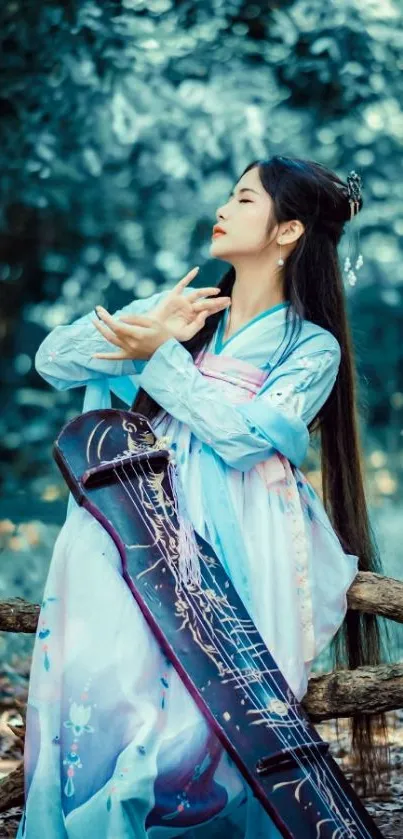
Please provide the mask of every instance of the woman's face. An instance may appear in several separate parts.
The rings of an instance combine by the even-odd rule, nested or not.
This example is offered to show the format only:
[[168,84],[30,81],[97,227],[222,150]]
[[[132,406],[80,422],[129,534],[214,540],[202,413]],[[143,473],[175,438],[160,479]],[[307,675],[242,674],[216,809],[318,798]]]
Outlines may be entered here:
[[273,202],[269,195],[262,186],[258,172],[258,168],[254,167],[243,175],[234,188],[227,202],[217,209],[216,224],[224,230],[223,234],[212,234],[210,253],[212,257],[232,262],[234,258],[249,255],[256,255],[270,246],[272,237],[268,240],[267,231],[268,220],[272,212]]

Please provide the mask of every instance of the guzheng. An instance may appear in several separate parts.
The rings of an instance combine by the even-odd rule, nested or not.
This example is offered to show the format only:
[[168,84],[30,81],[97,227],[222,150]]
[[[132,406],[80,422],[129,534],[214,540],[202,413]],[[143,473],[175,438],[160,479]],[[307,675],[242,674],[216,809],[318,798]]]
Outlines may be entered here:
[[120,553],[124,578],[156,638],[220,740],[285,839],[382,839],[382,835],[366,810],[286,682],[211,546],[191,529],[199,568],[198,578],[185,581],[182,552],[189,547],[189,533],[185,539],[177,491],[179,483],[174,456],[167,437],[157,438],[145,416],[128,411],[108,409],[87,412],[66,424],[54,444],[54,457],[76,501],[90,512],[110,534]]

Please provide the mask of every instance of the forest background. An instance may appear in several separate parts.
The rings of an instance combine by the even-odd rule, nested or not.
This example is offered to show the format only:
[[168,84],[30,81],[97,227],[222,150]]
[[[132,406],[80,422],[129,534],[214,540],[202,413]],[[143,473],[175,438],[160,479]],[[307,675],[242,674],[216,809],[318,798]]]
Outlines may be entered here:
[[[52,443],[63,425],[82,409],[83,390],[54,391],[35,373],[34,352],[49,330],[89,312],[98,302],[112,311],[132,300],[171,286],[195,264],[202,266],[196,285],[214,285],[228,266],[209,257],[210,234],[216,211],[246,165],[254,158],[280,153],[316,159],[345,177],[354,168],[363,178],[364,207],[339,245],[341,261],[362,251],[364,261],[355,286],[345,285],[356,360],[367,491],[370,513],[386,573],[402,579],[403,355],[403,117],[401,106],[403,55],[403,17],[401,4],[392,0],[293,0],[244,2],[240,0],[89,0],[85,2],[9,0],[0,9],[1,66],[0,97],[0,329],[1,377],[0,450],[0,597],[21,596],[39,603],[55,539],[65,516],[67,490],[51,454]],[[17,663],[30,654],[33,637],[4,633],[0,640],[0,678],[14,690],[27,687]],[[311,451],[308,477],[319,488],[318,452]],[[393,629],[393,659],[401,659],[403,635]]]

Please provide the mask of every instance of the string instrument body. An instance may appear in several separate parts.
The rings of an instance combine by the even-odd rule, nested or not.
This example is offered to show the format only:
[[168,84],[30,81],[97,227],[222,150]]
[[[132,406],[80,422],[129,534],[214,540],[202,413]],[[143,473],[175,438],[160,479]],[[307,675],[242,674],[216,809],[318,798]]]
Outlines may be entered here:
[[211,546],[195,532],[201,567],[201,584],[184,586],[179,574],[180,528],[172,493],[172,467],[174,453],[167,438],[157,438],[145,416],[122,410],[104,409],[85,413],[66,424],[54,444],[54,457],[77,503],[85,507],[110,534],[120,553],[123,577],[164,652],[169,658],[202,712],[257,797],[286,839],[382,839],[382,835],[344,775],[288,685]]

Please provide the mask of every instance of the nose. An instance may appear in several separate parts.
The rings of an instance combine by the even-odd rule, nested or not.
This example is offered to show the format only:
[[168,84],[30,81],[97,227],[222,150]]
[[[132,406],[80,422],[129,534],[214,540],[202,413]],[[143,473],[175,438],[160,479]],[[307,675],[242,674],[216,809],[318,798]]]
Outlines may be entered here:
[[216,212],[216,220],[217,222],[225,220],[225,214],[223,211],[221,206]]

